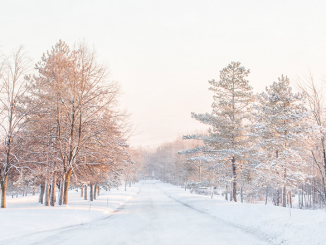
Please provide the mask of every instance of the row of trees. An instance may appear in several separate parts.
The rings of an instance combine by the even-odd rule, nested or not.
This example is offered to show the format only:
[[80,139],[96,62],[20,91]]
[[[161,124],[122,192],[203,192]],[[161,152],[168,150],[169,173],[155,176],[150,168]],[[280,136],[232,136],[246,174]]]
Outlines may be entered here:
[[[185,150],[181,148],[178,154],[184,157],[180,162],[174,161],[180,170],[178,174],[188,185],[197,186],[210,186],[213,194],[214,188],[219,187],[224,189],[225,197],[237,202],[239,197],[242,201],[256,199],[268,201],[272,200],[275,205],[292,205],[293,192],[299,195],[298,199],[299,208],[326,205],[325,173],[326,165],[325,134],[325,113],[322,97],[322,91],[316,84],[311,76],[296,81],[297,86],[301,91],[297,93],[292,92],[288,77],[281,76],[278,81],[267,87],[265,91],[258,94],[254,94],[247,78],[250,71],[241,66],[240,62],[231,62],[227,67],[221,70],[219,81],[209,81],[211,86],[209,89],[214,92],[214,100],[211,113],[201,114],[192,113],[193,118],[209,126],[208,133],[185,135],[182,139],[201,142],[196,146]],[[160,159],[160,150],[158,149],[151,155]],[[178,143],[170,143],[173,149],[178,149]],[[157,160],[156,164],[162,166],[161,160]]]
[[[68,191],[70,186],[105,186],[109,188],[120,184],[120,177],[128,165],[132,163],[131,157],[126,140],[129,126],[126,120],[127,114],[118,110],[117,101],[119,94],[119,87],[117,83],[108,81],[109,72],[106,66],[97,62],[95,52],[91,50],[83,43],[76,44],[72,49],[64,42],[60,40],[52,49],[43,55],[40,62],[35,65],[35,71],[31,75],[30,62],[21,48],[10,56],[1,56],[0,73],[1,84],[0,93],[0,120],[2,144],[1,149],[0,181],[1,185],[1,207],[5,209],[6,205],[7,186],[12,191],[18,191],[25,185],[35,189],[35,186],[41,186],[40,202],[43,202],[43,194],[47,204],[49,196],[54,201],[56,186],[59,190],[59,204],[68,204]],[[49,202],[54,205],[53,201]]]

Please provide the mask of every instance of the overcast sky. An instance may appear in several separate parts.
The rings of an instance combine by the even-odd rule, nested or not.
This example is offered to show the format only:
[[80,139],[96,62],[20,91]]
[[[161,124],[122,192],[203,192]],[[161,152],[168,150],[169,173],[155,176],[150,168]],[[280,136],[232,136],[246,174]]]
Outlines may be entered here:
[[304,74],[310,69],[319,81],[326,72],[326,1],[276,1],[253,1],[167,0],[162,1],[148,0],[105,0],[101,1],[65,0],[46,1],[42,0],[0,0],[0,50],[6,54],[23,44],[34,63],[40,60],[41,55],[52,47],[60,38],[71,45],[83,39],[91,46],[95,47],[99,55],[99,59],[108,63],[111,71],[111,79],[120,82],[122,89],[121,106],[132,113],[131,119],[136,128],[135,135],[130,140],[131,146],[156,146],[160,143],[204,127],[189,116],[191,112],[203,113],[209,112],[212,101],[212,92],[208,91],[208,80],[218,79],[220,70],[233,61],[240,61],[246,68],[252,70],[249,79],[256,92],[261,91],[283,74],[293,79]]

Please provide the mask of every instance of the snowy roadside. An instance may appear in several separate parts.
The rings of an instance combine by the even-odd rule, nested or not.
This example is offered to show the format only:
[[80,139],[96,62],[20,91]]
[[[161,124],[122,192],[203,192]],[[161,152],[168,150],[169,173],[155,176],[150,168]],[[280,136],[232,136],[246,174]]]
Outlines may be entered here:
[[13,198],[7,196],[7,209],[0,209],[0,245],[5,240],[16,237],[49,230],[58,229],[66,227],[84,224],[105,218],[118,209],[135,196],[139,190],[136,184],[135,187],[128,187],[126,192],[123,187],[119,190],[113,189],[110,191],[101,190],[101,195],[97,197],[97,199],[91,202],[80,197],[80,192],[73,190],[69,192],[69,206],[64,206],[46,207],[38,203],[38,195],[32,196]]
[[326,226],[326,212],[322,210],[307,210],[291,209],[291,216],[289,208],[277,207],[272,205],[252,204],[244,204],[225,201],[221,196],[214,196],[214,200],[208,196],[204,196],[196,194],[191,194],[189,190],[185,191],[181,188],[176,187],[169,184],[157,183],[158,187],[164,192],[172,198],[186,205],[215,217],[229,224],[233,225],[267,240],[273,244],[292,245],[318,245],[325,244],[326,238],[326,232],[323,231]]

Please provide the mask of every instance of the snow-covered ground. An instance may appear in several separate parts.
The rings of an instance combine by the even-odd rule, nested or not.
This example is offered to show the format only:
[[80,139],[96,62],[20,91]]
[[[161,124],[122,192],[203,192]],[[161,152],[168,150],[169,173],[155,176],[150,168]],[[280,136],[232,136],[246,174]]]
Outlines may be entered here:
[[222,244],[261,245],[266,244],[299,245],[303,244],[310,245],[326,244],[326,234],[323,229],[326,225],[326,212],[321,210],[316,211],[292,209],[290,214],[289,209],[270,205],[233,203],[225,201],[221,196],[214,196],[214,200],[207,196],[192,194],[187,190],[157,181],[143,181],[130,188],[127,192],[114,190],[107,192],[102,191],[101,196],[95,202],[85,201],[79,197],[80,192],[71,191],[69,199],[69,207],[47,207],[37,204],[37,196],[8,199],[8,208],[0,211],[0,244],[119,244],[188,244]]
[[326,245],[326,233],[324,229],[326,226],[326,212],[323,210],[305,210],[284,208],[271,205],[226,202],[222,196],[216,196],[212,199],[208,196],[204,196],[190,193],[188,189],[185,193],[184,189],[178,188],[168,184],[161,184],[160,189],[172,198],[191,207],[204,212],[223,221],[227,224],[230,224],[243,230],[256,235],[268,241],[273,244],[292,245]]
[[[15,198],[7,197],[7,209],[0,209],[0,244],[6,244],[8,239],[21,237],[23,239],[26,235],[46,231],[85,224],[108,217],[112,213],[120,208],[138,192],[140,188],[132,187],[125,192],[123,188],[119,190],[113,189],[110,191],[101,190],[101,194],[95,201],[84,200],[80,195],[80,191],[78,192],[74,190],[69,191],[69,206],[63,206],[47,207],[38,203],[38,195],[21,197]],[[26,244],[22,242],[21,244]]]

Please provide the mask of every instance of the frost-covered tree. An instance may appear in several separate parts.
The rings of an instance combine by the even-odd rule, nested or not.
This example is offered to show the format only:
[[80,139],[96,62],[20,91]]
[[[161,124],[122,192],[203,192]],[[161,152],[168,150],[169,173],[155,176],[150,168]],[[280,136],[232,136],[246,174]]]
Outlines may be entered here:
[[26,81],[25,77],[30,67],[29,60],[23,51],[23,47],[21,47],[9,57],[4,57],[0,62],[0,133],[3,144],[0,148],[1,155],[0,170],[1,200],[1,208],[6,208],[6,199],[7,183],[9,174],[19,167],[23,146],[19,140],[22,129],[22,124],[30,111],[24,108],[23,97],[29,92],[26,86]]
[[313,162],[317,171],[317,175],[318,183],[316,186],[316,190],[320,195],[323,200],[324,204],[326,204],[326,113],[324,92],[324,88],[323,84],[319,84],[314,80],[313,75],[310,73],[302,78],[298,78],[296,82],[297,87],[307,96],[307,103],[312,113],[309,122],[314,129],[310,134],[310,142],[312,143],[310,151],[310,155]]
[[240,161],[246,154],[247,143],[246,124],[249,124],[246,120],[249,116],[248,109],[253,97],[252,88],[246,78],[250,71],[245,69],[240,62],[231,62],[229,65],[220,71],[220,81],[213,80],[209,81],[211,87],[208,89],[214,92],[214,101],[212,105],[212,113],[200,114],[192,113],[192,117],[201,122],[210,126],[209,136],[193,135],[184,136],[184,139],[199,139],[203,140],[206,146],[205,153],[218,159],[223,165],[228,164],[231,169],[229,178],[232,182],[232,195],[235,202],[237,201],[237,174]]
[[[257,96],[257,104],[254,105],[256,122],[253,127],[254,136],[258,137],[258,141],[254,143],[254,147],[259,150],[256,155],[257,163],[255,168],[257,172],[257,180],[267,181],[266,176],[268,173],[268,179],[278,187],[282,189],[282,203],[285,208],[286,204],[287,187],[295,187],[298,181],[303,181],[305,176],[303,172],[305,164],[301,156],[304,149],[305,142],[307,135],[307,129],[305,121],[309,114],[304,104],[305,96],[303,93],[293,93],[287,77],[282,76],[279,80],[268,87],[266,87],[266,91]],[[259,177],[261,174],[265,176],[264,178]]]
[[[83,174],[78,173],[77,166],[92,165],[92,168],[110,167],[118,157],[123,158],[126,146],[123,136],[124,122],[125,115],[117,110],[117,97],[119,93],[119,87],[117,83],[108,81],[108,70],[106,66],[98,63],[94,52],[88,49],[84,43],[77,45],[72,51],[67,44],[60,40],[50,51],[43,55],[42,60],[35,65],[39,75],[32,79],[31,91],[33,100],[29,101],[32,105],[35,101],[42,104],[41,109],[28,118],[30,135],[35,135],[35,139],[47,139],[47,146],[42,148],[48,152],[53,152],[52,159],[58,171],[57,175],[64,181],[60,186],[60,193],[63,193],[63,204],[68,205],[68,191],[73,173],[83,176]],[[38,125],[34,129],[33,125]]]

